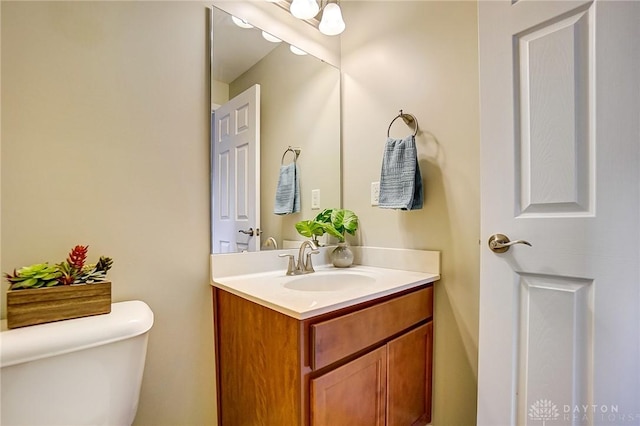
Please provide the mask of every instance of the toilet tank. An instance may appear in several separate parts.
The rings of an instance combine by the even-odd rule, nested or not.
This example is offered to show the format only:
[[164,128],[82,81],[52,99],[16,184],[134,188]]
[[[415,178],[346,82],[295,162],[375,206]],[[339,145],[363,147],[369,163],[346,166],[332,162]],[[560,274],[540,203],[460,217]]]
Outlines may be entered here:
[[153,323],[153,312],[143,301],[128,301],[113,304],[110,314],[75,319],[8,330],[4,320],[0,337],[0,422],[1,426],[26,425],[44,426],[49,425],[131,425],[136,414],[145,361],[148,333]]

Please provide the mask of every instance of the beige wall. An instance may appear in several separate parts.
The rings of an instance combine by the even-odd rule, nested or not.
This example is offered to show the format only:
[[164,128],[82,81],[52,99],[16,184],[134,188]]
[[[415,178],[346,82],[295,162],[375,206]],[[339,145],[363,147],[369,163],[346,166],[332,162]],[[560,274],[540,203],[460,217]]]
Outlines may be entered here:
[[1,154],[2,192],[2,271],[43,260],[60,261],[74,244],[90,244],[89,257],[95,260],[100,253],[114,257],[113,300],[140,299],[148,302],[155,314],[155,323],[150,336],[146,368],[136,425],[206,425],[215,423],[215,405],[210,290],[208,285],[209,219],[208,81],[205,39],[206,14],[202,3],[194,2],[2,2],[2,150]]
[[[476,2],[429,1],[357,2],[341,2],[347,27],[342,37],[343,103],[343,186],[344,206],[355,211],[361,219],[358,241],[362,245],[442,250],[442,280],[436,284],[434,425],[475,425],[477,368],[479,262],[479,128]],[[370,183],[379,180],[382,154],[388,126],[400,108],[416,116],[422,131],[417,137],[420,165],[425,183],[425,204],[422,210],[407,212],[380,209],[370,206]],[[393,125],[392,136],[401,137],[411,132],[399,119]]]
[[212,109],[215,104],[216,108],[221,105],[225,103],[229,100],[229,85],[216,79],[211,78],[211,99]]
[[[2,272],[32,262],[61,259],[75,243],[90,244],[90,255],[108,254],[117,260],[112,274],[115,300],[143,299],[153,308],[157,319],[151,337],[137,425],[215,425],[214,382],[208,273],[209,232],[208,111],[204,12],[202,3],[146,2],[83,3],[77,2],[14,3],[2,1],[2,75],[1,230]],[[476,10],[475,2],[393,2],[341,2],[348,27],[342,37],[343,93],[343,205],[359,214],[362,224],[357,240],[365,245],[442,250],[442,279],[436,286],[435,395],[434,425],[475,425],[478,315],[479,161]],[[417,116],[423,131],[417,139],[426,191],[425,208],[411,213],[383,210],[369,206],[369,183],[379,180],[380,162],[388,124],[400,108]],[[392,134],[402,137],[408,131],[397,121]]]
[[[257,82],[261,85],[261,203],[261,228],[264,232],[263,242],[270,236],[275,237],[281,249],[283,239],[295,240],[303,238],[295,231],[295,223],[301,220],[312,219],[320,210],[311,210],[311,190],[320,189],[320,209],[340,207],[340,73],[338,69],[310,56],[298,56],[291,53],[287,44],[283,43],[230,84],[230,97],[234,97]],[[274,215],[273,210],[282,156],[288,146],[301,147],[301,152],[297,162],[300,172],[301,212],[289,215]],[[285,158],[285,163],[291,162],[293,157],[290,152]]]

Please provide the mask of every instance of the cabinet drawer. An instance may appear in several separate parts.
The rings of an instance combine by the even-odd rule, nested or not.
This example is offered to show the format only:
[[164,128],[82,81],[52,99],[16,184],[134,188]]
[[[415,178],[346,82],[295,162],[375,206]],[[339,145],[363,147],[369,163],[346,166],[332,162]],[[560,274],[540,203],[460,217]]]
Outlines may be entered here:
[[433,294],[433,287],[430,286],[419,290],[352,313],[319,323],[311,325],[311,365],[314,370],[324,367],[347,356],[384,340],[432,316]]

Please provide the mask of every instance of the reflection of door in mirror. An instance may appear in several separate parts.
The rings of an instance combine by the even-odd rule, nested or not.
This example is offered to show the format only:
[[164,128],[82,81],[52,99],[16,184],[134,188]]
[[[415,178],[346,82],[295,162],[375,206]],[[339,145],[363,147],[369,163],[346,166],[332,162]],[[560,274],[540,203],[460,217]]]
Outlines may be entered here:
[[260,86],[255,84],[220,107],[213,113],[212,152],[213,163],[212,198],[213,223],[212,242],[213,253],[255,251],[260,248],[260,219],[259,202],[260,196],[259,173],[260,143]]

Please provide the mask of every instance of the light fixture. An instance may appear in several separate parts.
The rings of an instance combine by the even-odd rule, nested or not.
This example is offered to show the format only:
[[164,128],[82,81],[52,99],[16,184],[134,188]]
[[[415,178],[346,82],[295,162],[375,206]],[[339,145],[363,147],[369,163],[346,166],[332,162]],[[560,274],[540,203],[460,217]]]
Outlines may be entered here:
[[282,40],[264,31],[262,31],[262,37],[266,40],[273,43],[278,43],[282,41]]
[[250,24],[246,21],[242,19],[233,16],[232,17],[231,16],[233,23],[239,27],[247,29],[249,28],[253,28],[253,25]]
[[305,55],[307,55],[307,52],[293,45],[290,45],[290,51],[295,54],[300,56]]
[[337,3],[328,3],[324,8],[322,14],[322,18],[319,25],[319,31],[324,34],[330,36],[337,35],[343,32],[345,28],[345,23],[342,17],[342,13],[340,8]]
[[290,7],[290,11],[293,16],[299,19],[310,19],[315,17],[318,13],[320,8],[316,0],[292,0]]

